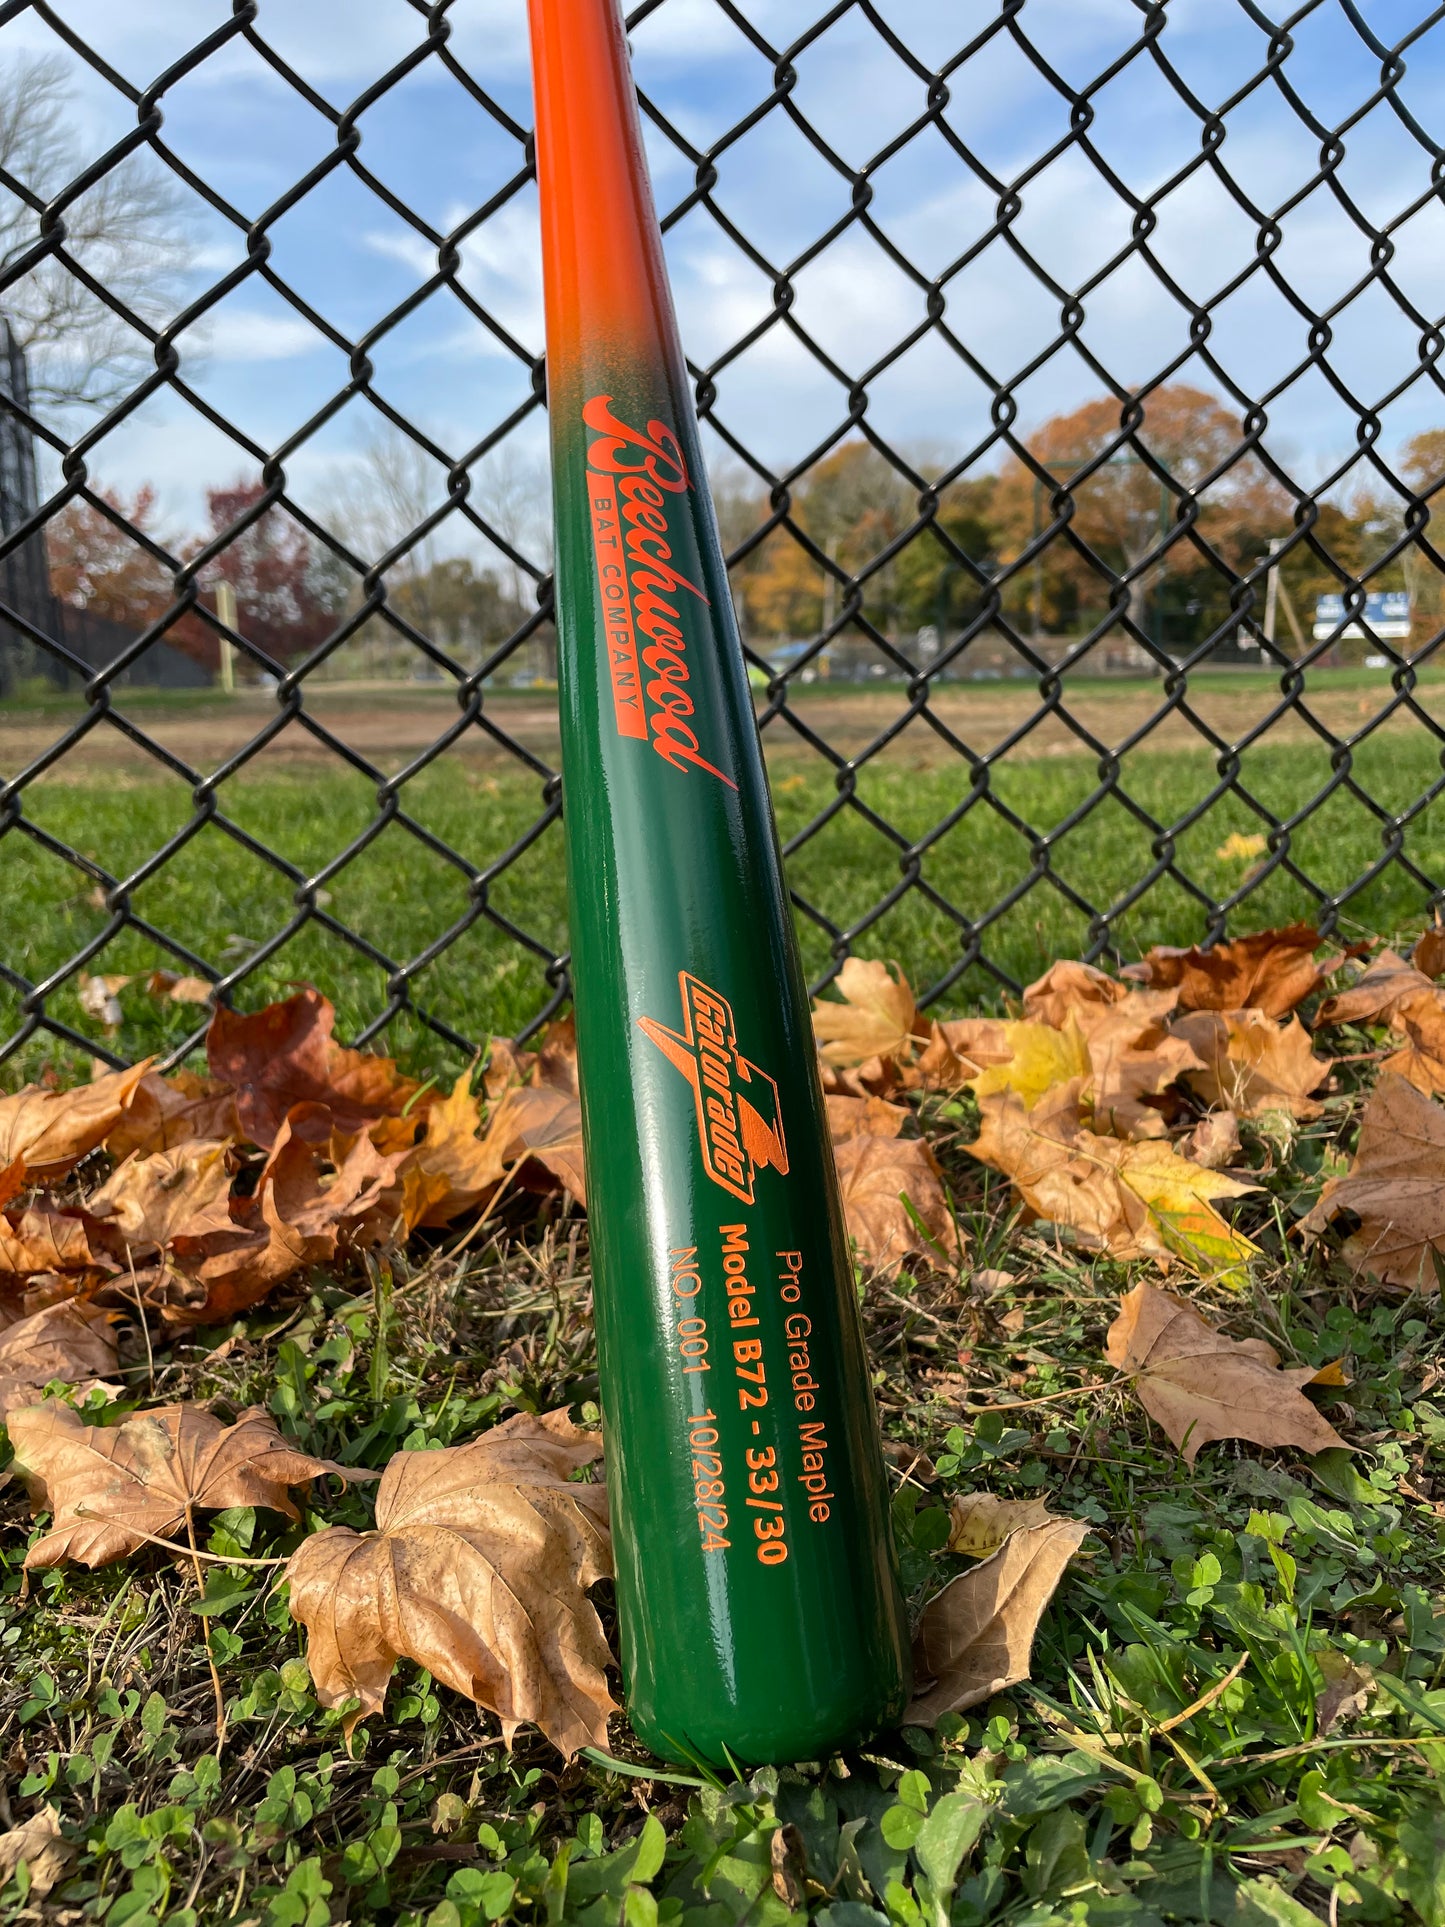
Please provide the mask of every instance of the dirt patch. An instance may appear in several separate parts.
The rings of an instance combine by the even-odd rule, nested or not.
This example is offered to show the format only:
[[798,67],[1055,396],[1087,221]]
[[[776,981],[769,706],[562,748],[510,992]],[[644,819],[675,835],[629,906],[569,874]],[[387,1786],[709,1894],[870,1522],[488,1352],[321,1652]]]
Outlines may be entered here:
[[[817,754],[789,716],[844,758],[856,757],[883,738],[882,757],[926,765],[946,764],[958,754],[954,738],[977,756],[1004,750],[1015,760],[1140,749],[1162,750],[1249,742],[1268,723],[1270,742],[1319,738],[1322,731],[1350,741],[1387,710],[1393,694],[1383,671],[1374,683],[1313,687],[1302,707],[1270,720],[1281,698],[1275,680],[1192,689],[1188,705],[1171,707],[1159,681],[1081,684],[1052,708],[1042,706],[1035,685],[945,686],[915,715],[903,690],[800,691],[789,712],[772,717],[764,731],[770,759],[809,764]],[[207,694],[188,702],[136,696],[67,746],[48,771],[51,780],[91,778],[99,771],[161,774],[167,765],[127,731],[128,724],[197,776],[208,776],[250,750],[246,766],[257,776],[331,761],[348,753],[376,771],[392,773],[430,748],[458,723],[456,703],[447,690],[382,684],[308,689],[303,710],[268,737],[277,717],[274,696],[246,690],[227,700]],[[559,752],[555,701],[549,692],[502,694],[489,699],[480,720],[467,723],[445,753],[515,767],[517,748],[555,768]],[[10,779],[56,750],[86,714],[78,694],[74,704],[0,714],[0,772]],[[1430,683],[1417,692],[1422,710],[1445,724],[1445,684]],[[1402,706],[1378,726],[1387,730],[1420,729],[1420,716]]]

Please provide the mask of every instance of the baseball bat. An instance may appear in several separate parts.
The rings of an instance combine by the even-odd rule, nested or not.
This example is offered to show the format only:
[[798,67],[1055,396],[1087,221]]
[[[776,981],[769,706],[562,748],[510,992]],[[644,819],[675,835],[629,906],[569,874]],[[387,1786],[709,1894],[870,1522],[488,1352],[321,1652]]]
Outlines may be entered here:
[[571,944],[600,1372],[624,1680],[632,1726],[651,1749],[674,1761],[759,1764],[817,1757],[898,1717],[908,1695],[910,1642],[895,1573],[881,1443],[797,947],[751,696],[652,204],[617,0],[530,0],[555,509],[560,708]]

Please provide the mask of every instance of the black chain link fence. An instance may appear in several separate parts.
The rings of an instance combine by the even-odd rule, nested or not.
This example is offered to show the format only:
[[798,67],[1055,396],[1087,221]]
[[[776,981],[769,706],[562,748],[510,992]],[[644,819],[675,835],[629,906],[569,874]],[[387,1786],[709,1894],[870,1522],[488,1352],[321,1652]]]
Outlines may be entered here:
[[[923,57],[884,0],[839,0],[780,45],[769,22],[798,10],[753,0],[646,0],[631,13],[645,117],[692,183],[664,201],[664,226],[711,221],[770,290],[761,317],[693,367],[699,413],[727,460],[724,512],[805,940],[820,983],[856,947],[898,956],[935,1000],[960,983],[1014,990],[1021,972],[1000,933],[1043,901],[1068,908],[1083,956],[1116,957],[1122,923],[1149,893],[1167,891],[1188,936],[1212,940],[1249,895],[1294,904],[1326,930],[1381,877],[1403,879],[1418,912],[1434,901],[1438,881],[1417,838],[1444,783],[1427,667],[1442,638],[1429,529],[1428,433],[1407,462],[1384,458],[1391,408],[1440,394],[1441,319],[1395,266],[1399,237],[1441,204],[1445,150],[1411,106],[1407,63],[1434,60],[1439,7],[1386,46],[1353,0],[1314,0],[1276,21],[1249,0],[1214,0],[1219,27],[1248,28],[1257,57],[1220,99],[1200,97],[1164,6],[1114,0],[1114,56],[1082,84],[1048,53],[1025,1],[935,10]],[[0,364],[1,618],[20,733],[0,790],[0,868],[62,867],[87,922],[73,951],[36,969],[25,901],[12,891],[0,935],[0,972],[12,1016],[0,1056],[73,1046],[119,1062],[133,1045],[76,993],[106,970],[120,939],[245,1004],[305,932],[366,969],[377,996],[350,1028],[365,1043],[401,1018],[471,1051],[496,1017],[436,993],[471,944],[502,946],[513,1004],[535,1027],[569,991],[559,936],[507,880],[560,857],[555,757],[517,725],[516,666],[544,664],[551,613],[546,554],[494,515],[472,481],[510,438],[535,432],[546,402],[540,339],[519,339],[460,271],[463,249],[530,191],[529,129],[501,103],[484,61],[454,49],[450,0],[410,0],[416,41],[342,109],[275,49],[261,0],[245,0],[146,87],[132,84],[43,0],[4,0],[0,30],[44,28],[124,108],[129,127],[57,190],[0,170],[25,220],[0,273],[0,313],[40,275],[67,275],[144,345],[149,365],[84,415],[31,401],[18,355]],[[72,211],[134,156],[169,172],[241,240],[237,264],[165,320],[122,297],[70,242]],[[265,208],[236,206],[167,143],[167,96],[240,42],[330,129],[320,157]],[[261,286],[344,357],[350,375],[278,446],[256,440],[194,381],[183,336],[240,286]],[[341,171],[379,200],[435,265],[402,303],[351,338],[285,279],[271,260],[277,223]],[[230,519],[181,553],[96,481],[109,439],[163,389],[204,419],[261,478]],[[427,62],[444,67],[514,164],[495,192],[443,231],[367,166],[368,119]],[[447,445],[391,400],[374,367],[389,335],[426,303],[450,296],[525,379],[520,398],[467,447]],[[291,478],[341,409],[361,402],[445,476],[444,492],[418,525],[370,553],[309,506]],[[649,96],[647,26],[680,4],[737,34],[756,56],[757,92],[731,124],[700,146]],[[841,212],[786,258],[758,244],[729,211],[728,180],[741,142],[784,120],[838,183]],[[839,240],[866,237],[906,285],[915,319],[865,365],[847,366],[800,314],[799,283]],[[803,106],[814,50],[846,27],[908,78],[917,107],[867,159],[846,158]],[[364,637],[450,693],[431,740],[389,760],[329,720],[327,676]],[[37,800],[107,741],[130,758],[124,782],[96,775],[111,808],[141,807],[137,759],[184,788],[186,808],[131,868],[111,867],[84,833],[60,830]],[[759,342],[784,337],[837,385],[836,417],[783,467],[728,412],[728,371]],[[422,544],[449,530],[486,545],[527,593],[469,660],[399,587]],[[373,799],[338,829],[323,863],[295,860],[238,799],[275,744],[305,736],[300,782],[330,759]],[[224,838],[281,882],[290,908],[228,957],[188,913],[169,914],[164,879],[203,835]],[[214,590],[227,555],[280,515],[330,584],[320,627],[263,633]],[[993,212],[922,265],[877,208],[876,185],[899,154],[926,140],[938,182],[964,182]],[[381,838],[393,873],[422,862],[460,887],[463,907],[417,941],[381,941],[335,899]],[[162,602],[129,627],[61,596],[56,528],[79,516],[165,584]],[[952,450],[932,461],[882,430],[875,398],[919,344],[987,401],[987,423],[965,437],[941,375],[936,428]],[[502,838],[452,839],[413,799],[478,750],[525,780],[529,806]],[[212,679],[225,659],[261,709],[211,757],[178,749],[134,683]],[[1206,295],[1155,243],[1162,211],[1206,182],[1246,222],[1254,243]],[[1005,178],[970,139],[970,99],[1006,52],[1049,104],[1032,158]],[[1029,243],[1028,211],[1063,162],[1093,181],[1074,218],[1119,238],[1070,286]],[[1123,274],[1143,276],[1180,325],[1129,367],[1105,365],[1088,322]],[[1142,192],[1117,154],[1118,83],[1163,90],[1182,160]],[[1290,224],[1321,198],[1358,239],[1360,265],[1318,302],[1288,273]],[[968,292],[1003,259],[1032,282],[1034,327],[1012,365],[979,348]],[[1271,410],[1314,380],[1354,432],[1333,458],[1287,464],[1270,437]],[[1280,297],[1272,366],[1247,389],[1215,343],[1216,322],[1262,283]],[[1084,371],[1097,398],[1088,447],[1027,430],[1038,378],[1063,358]],[[1414,347],[1363,390],[1332,349],[1339,322],[1383,301]],[[1334,74],[1350,105],[1323,120],[1294,76],[1301,45],[1325,19],[1353,52]],[[934,858],[972,824],[1006,837],[1013,867],[985,900]],[[837,538],[807,506],[848,448],[886,478]],[[1234,127],[1261,119],[1307,137],[1314,163],[1276,195]],[[1352,183],[1346,156],[1380,114],[1391,118],[1401,196],[1388,210]],[[1128,827],[1132,854],[1123,876],[1069,865],[1066,851],[1096,812]],[[1306,832],[1345,806],[1369,831],[1364,855],[1317,876]],[[1006,778],[1072,748],[1085,780],[1046,811]],[[1249,757],[1289,733],[1310,749],[1309,777],[1254,783]],[[1238,831],[1252,872],[1194,859],[1205,818]],[[1404,796],[1365,780],[1369,749],[1381,744],[1384,775],[1427,745],[1427,775]],[[770,628],[752,615],[787,551],[804,587]],[[926,554],[930,622],[898,619],[900,574]],[[1338,532],[1371,519],[1336,506],[1363,479],[1377,494],[1369,553]],[[1156,416],[1209,403],[1211,434],[1153,434]],[[842,823],[883,862],[860,874],[845,845],[808,868]],[[977,484],[993,490],[993,532],[971,542],[966,507]],[[68,710],[21,702],[22,670],[70,693]],[[1113,727],[1096,675],[1112,669],[1132,694]],[[903,909],[934,932],[918,956],[897,935]],[[195,1045],[194,1010],[166,1038],[173,1059]],[[486,779],[472,797],[479,830],[499,781]],[[1165,763],[1204,773],[1172,797]],[[833,869],[848,872],[843,911],[828,894]],[[1151,780],[1130,774],[1157,743]],[[1342,599],[1301,611],[1310,589]]]

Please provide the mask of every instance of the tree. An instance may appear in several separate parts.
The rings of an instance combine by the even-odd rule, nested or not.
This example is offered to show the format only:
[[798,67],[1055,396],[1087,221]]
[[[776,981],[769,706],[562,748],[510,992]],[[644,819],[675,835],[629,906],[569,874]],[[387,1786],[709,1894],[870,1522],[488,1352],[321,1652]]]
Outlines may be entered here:
[[[64,249],[124,307],[154,326],[168,318],[188,254],[179,188],[167,171],[143,156],[132,153],[63,210]],[[105,406],[124,392],[135,372],[150,361],[149,343],[50,252],[7,287],[2,301],[15,337],[28,359],[33,404]],[[0,187],[0,272],[12,268],[40,239],[40,210],[76,178],[86,164],[68,117],[67,71],[59,56],[13,57],[0,74],[0,169],[24,189],[23,195]]]
[[[157,620],[174,599],[173,579],[137,538],[82,498],[74,498],[47,525],[46,534],[51,590],[63,604],[110,619],[138,631]],[[130,499],[106,489],[99,494],[121,520],[163,546],[165,538],[156,526],[156,491],[146,483]]]
[[[309,533],[284,510],[273,505],[237,533],[201,573],[200,586],[208,602],[214,603],[214,590],[220,581],[230,582],[236,597],[239,632],[278,661],[288,662],[313,650],[336,627],[346,603],[345,579],[329,562],[329,551],[314,546]],[[238,527],[267,491],[258,483],[242,483],[207,492],[207,509],[212,539]],[[208,653],[214,659],[216,644],[211,640]]]
[[[793,490],[792,519],[844,576],[864,577],[861,613],[866,621],[887,634],[899,626],[901,580],[897,558],[875,568],[871,566],[918,517],[916,493],[885,457],[862,439],[844,442],[810,470]],[[787,530],[774,532],[739,572],[738,587],[748,628],[759,635],[794,636],[817,633],[836,622],[846,592],[833,571],[820,564]],[[729,523],[740,525],[745,519],[740,502],[729,501]],[[752,526],[767,517],[767,506],[757,504]]]
[[[1015,559],[1053,519],[1052,485],[1068,487],[1074,505],[1069,527],[1109,574],[1119,577],[1137,570],[1172,527],[1178,496],[1129,442],[1089,476],[1077,480],[1090,463],[1120,440],[1121,407],[1117,399],[1104,397],[1048,421],[1027,440],[1028,450],[1049,481],[1015,457],[1001,471],[994,505],[1007,559]],[[1143,421],[1133,440],[1185,489],[1195,490],[1240,447],[1241,424],[1218,398],[1182,383],[1155,389],[1144,401]],[[1231,568],[1238,568],[1273,533],[1288,532],[1293,504],[1254,456],[1244,456],[1210,486],[1201,501],[1197,529]],[[1084,607],[1102,614],[1111,586],[1108,576],[1058,534],[1038,563],[1017,578],[1010,598],[1017,616],[1037,632]],[[1146,604],[1165,576],[1200,577],[1201,588],[1224,604],[1226,582],[1191,541],[1181,537],[1158,564],[1128,584],[1123,613],[1138,629],[1146,626]]]

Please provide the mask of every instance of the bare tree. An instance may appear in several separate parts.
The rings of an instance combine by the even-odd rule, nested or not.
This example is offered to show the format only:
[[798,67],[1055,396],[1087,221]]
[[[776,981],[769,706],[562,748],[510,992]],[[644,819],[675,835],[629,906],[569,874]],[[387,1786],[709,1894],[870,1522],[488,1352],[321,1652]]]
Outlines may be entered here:
[[[120,395],[152,355],[144,336],[94,292],[52,251],[7,280],[41,237],[42,208],[58,197],[86,165],[73,127],[66,65],[58,55],[13,59],[0,73],[0,306],[28,360],[32,402],[45,406],[105,406]],[[142,154],[131,154],[63,209],[64,250],[121,305],[154,327],[170,316],[185,264],[187,235],[179,186],[164,168]]]

